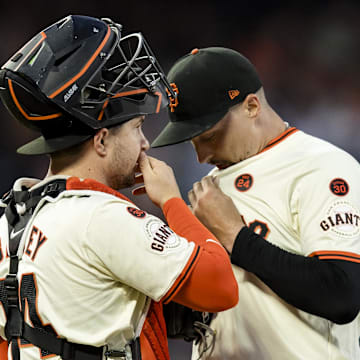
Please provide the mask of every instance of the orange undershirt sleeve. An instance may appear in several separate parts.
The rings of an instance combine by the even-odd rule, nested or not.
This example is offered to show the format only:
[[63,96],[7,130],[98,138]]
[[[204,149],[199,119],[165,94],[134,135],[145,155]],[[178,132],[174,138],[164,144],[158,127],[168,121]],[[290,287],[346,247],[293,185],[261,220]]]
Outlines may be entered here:
[[2,360],[6,360],[8,359],[7,355],[8,351],[8,345],[7,341],[1,340],[0,341],[0,359]]
[[222,311],[235,306],[238,300],[238,288],[236,280],[232,271],[231,264],[229,257],[225,250],[212,233],[195,217],[182,199],[178,198],[174,198],[169,200],[164,204],[163,211],[166,218],[171,229],[179,235],[196,244],[194,251],[183,271],[166,295],[162,298],[165,304],[171,300],[199,311],[204,311],[215,312]]

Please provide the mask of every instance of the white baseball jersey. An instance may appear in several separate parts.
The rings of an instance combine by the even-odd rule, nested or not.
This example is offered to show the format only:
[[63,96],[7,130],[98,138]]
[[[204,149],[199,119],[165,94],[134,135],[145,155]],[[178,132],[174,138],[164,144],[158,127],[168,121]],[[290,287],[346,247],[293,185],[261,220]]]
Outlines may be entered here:
[[[289,252],[306,256],[319,255],[319,259],[336,258],[360,263],[360,167],[358,162],[347,153],[324,141],[291,128],[269,144],[261,153],[223,170],[214,170],[210,173],[219,177],[221,189],[232,198],[239,211],[243,215],[248,226],[256,232],[264,236],[266,240]],[[236,266],[232,266],[239,285],[239,301],[236,307],[218,314],[210,326],[217,331],[214,351],[210,357],[203,358],[220,360],[351,360],[360,359],[359,337],[360,333],[360,316],[347,325],[338,325],[327,320],[301,311],[283,301],[255,275]],[[196,359],[197,350],[194,346],[193,358]]]
[[[165,295],[186,266],[195,246],[185,239],[178,236],[159,219],[139,209],[132,203],[109,194],[90,190],[71,190],[62,192],[56,199],[46,198],[42,199],[26,228],[20,244],[24,251],[19,267],[18,276],[23,299],[22,305],[27,323],[44,327],[72,342],[96,346],[108,345],[110,349],[120,349],[139,334],[151,299],[158,301]],[[0,280],[4,280],[9,268],[7,224],[4,215],[0,221]],[[23,341],[20,346],[22,360],[38,360],[44,357],[48,358],[46,352]],[[0,306],[0,335],[5,339],[4,329],[6,318],[2,306]],[[31,179],[19,179],[13,188],[20,189],[23,184],[32,185],[38,181]],[[49,358],[56,360],[59,356],[53,356]],[[51,177],[47,181],[59,177]]]

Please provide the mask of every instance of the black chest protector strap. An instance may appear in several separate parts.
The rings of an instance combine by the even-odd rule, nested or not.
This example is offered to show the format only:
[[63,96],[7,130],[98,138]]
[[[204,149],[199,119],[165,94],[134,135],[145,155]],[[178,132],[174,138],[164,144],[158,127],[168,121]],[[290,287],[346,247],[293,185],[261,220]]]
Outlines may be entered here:
[[104,347],[96,347],[72,343],[62,338],[59,338],[43,329],[32,327],[25,323],[19,307],[19,287],[17,276],[19,260],[18,255],[18,249],[23,232],[35,209],[40,200],[46,196],[57,197],[62,191],[66,190],[66,179],[56,179],[39,188],[29,191],[30,190],[16,191],[12,190],[2,198],[2,202],[6,204],[5,215],[7,219],[9,232],[9,251],[10,261],[9,272],[5,279],[5,287],[8,302],[7,321],[5,328],[6,335],[9,342],[13,340],[24,339],[30,343],[52,354],[60,355],[63,360],[101,360],[104,356],[122,357],[126,354],[121,351],[104,351]]

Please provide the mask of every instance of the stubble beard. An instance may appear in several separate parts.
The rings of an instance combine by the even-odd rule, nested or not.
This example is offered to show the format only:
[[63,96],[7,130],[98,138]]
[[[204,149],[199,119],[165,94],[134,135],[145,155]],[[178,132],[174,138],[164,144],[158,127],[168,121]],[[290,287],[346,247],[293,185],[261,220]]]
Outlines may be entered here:
[[[116,190],[131,187],[135,184],[136,164],[131,164],[131,159],[125,160],[123,156],[125,154],[120,151],[114,154],[112,161],[112,166],[110,180],[111,187]],[[124,169],[129,169],[125,174]]]
[[131,187],[135,184],[135,172],[134,170],[127,174],[116,174],[116,173],[112,175],[110,181],[112,189],[121,189]]

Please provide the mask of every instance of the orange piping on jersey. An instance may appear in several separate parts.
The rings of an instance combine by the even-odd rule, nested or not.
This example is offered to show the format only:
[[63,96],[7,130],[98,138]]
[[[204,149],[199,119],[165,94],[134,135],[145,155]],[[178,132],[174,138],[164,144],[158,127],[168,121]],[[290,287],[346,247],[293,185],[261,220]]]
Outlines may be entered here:
[[178,198],[174,198],[167,201],[163,207],[163,211],[171,229],[172,229],[179,235],[184,237],[190,242],[194,242],[200,248],[195,247],[192,256],[178,278],[184,278],[180,284],[176,282],[163,298],[165,302],[172,300],[181,304],[192,308],[199,311],[206,311],[215,312],[225,310],[236,305],[238,298],[238,288],[236,280],[232,271],[230,260],[226,251],[218,242],[213,234],[205,228],[197,218],[192,213],[182,199]]
[[185,267],[172,286],[163,298],[164,299],[162,301],[166,304],[170,302],[180,289],[183,284],[187,279],[190,275],[192,269],[198,261],[201,248],[199,246],[195,246],[195,247]]
[[103,40],[99,46],[79,73],[76,75],[62,86],[49,95],[50,100],[51,99],[53,98],[72,84],[79,78],[84,74],[94,61],[97,56],[103,48],[105,45],[110,36],[111,31],[109,26],[108,25],[108,30]]
[[269,142],[263,150],[259,152],[259,154],[264,152],[270,149],[281,142],[285,139],[292,134],[293,134],[299,130],[294,127],[291,127],[274,139]]
[[61,113],[57,113],[44,116],[32,116],[28,115],[25,111],[21,106],[15,94],[13,87],[12,80],[8,79],[8,82],[10,93],[15,104],[18,109],[25,118],[29,120],[46,120],[60,117],[63,114]]
[[352,252],[336,251],[315,251],[308,256],[311,257],[319,255],[326,255],[330,254],[337,255],[342,255],[346,256],[353,257],[360,259],[360,255]]
[[[41,34],[41,38],[28,53],[24,58],[18,65],[15,70],[16,72],[20,67],[26,60],[30,55],[32,55],[34,49],[38,47],[45,39],[47,37],[45,33],[43,31],[39,34]],[[21,53],[22,49],[17,53]]]
[[173,298],[173,301],[199,311],[220,312],[232,308],[238,303],[238,286],[235,279],[228,256],[224,249],[212,242],[207,244],[203,249],[196,264],[193,268],[187,280]]
[[321,260],[332,259],[342,260],[358,263],[360,263],[360,260],[346,257],[340,256],[328,255],[330,256],[321,256],[317,257]]
[[360,255],[355,253],[350,252],[336,251],[317,251],[312,253],[308,256],[311,257],[318,256],[319,259],[335,259],[348,261],[353,262],[360,263]]

